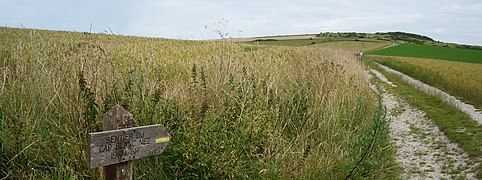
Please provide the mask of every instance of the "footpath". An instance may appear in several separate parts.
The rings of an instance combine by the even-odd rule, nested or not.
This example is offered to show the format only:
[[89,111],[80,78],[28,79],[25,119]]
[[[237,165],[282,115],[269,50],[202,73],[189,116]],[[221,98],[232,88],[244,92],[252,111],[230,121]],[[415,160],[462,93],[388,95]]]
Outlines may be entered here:
[[[391,141],[397,149],[396,157],[396,161],[403,170],[401,177],[403,179],[477,179],[476,173],[480,163],[474,163],[464,151],[455,143],[450,141],[444,134],[431,120],[426,118],[424,112],[411,106],[401,99],[382,89],[383,103],[387,110],[387,118],[390,122],[390,133]],[[379,72],[371,69],[371,73],[375,75],[381,81],[396,89],[396,84],[392,83]],[[374,85],[370,85],[375,91],[376,89]]]

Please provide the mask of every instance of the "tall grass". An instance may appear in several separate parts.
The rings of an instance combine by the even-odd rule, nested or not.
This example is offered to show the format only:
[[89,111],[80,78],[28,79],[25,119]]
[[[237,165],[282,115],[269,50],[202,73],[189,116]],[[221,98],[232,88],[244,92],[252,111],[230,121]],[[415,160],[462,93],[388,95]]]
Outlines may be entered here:
[[388,148],[387,127],[382,106],[368,86],[361,65],[352,60],[351,54],[336,50],[330,50],[313,47],[262,47],[216,42],[199,42],[118,36],[0,28],[0,61],[1,65],[0,96],[0,167],[2,176],[10,178],[99,178],[100,172],[95,169],[88,169],[86,162],[86,133],[101,130],[102,114],[116,104],[120,104],[133,114],[137,125],[163,124],[174,138],[163,154],[135,161],[135,177],[166,178],[247,178],[346,178],[375,177],[380,178],[391,176],[389,160],[394,153]]

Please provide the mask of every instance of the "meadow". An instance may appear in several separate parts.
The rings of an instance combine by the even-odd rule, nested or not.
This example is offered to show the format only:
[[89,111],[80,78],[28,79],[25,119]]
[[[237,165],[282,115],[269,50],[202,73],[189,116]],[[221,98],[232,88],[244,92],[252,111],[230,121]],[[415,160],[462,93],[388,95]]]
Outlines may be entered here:
[[271,39],[255,42],[249,42],[249,44],[263,45],[280,46],[319,46],[324,48],[337,49],[342,49],[349,52],[353,53],[363,51],[367,51],[380,48],[385,47],[392,43],[388,41],[376,40],[360,40],[338,39],[320,39],[314,38],[316,39],[299,39],[279,40],[275,40]]
[[367,51],[384,47],[389,46],[391,43],[387,41],[371,40],[361,40],[357,41],[336,41],[328,42],[317,44],[317,46],[320,46],[324,48],[341,49],[342,49],[351,53],[357,53],[361,51]]
[[399,45],[383,49],[381,49],[369,52],[368,54],[373,55],[395,56],[402,57],[426,58],[431,59],[436,59],[461,62],[477,63],[482,64],[482,50],[461,49],[457,48],[445,47],[426,45],[403,43],[399,44]]
[[302,47],[264,47],[215,41],[185,41],[98,34],[46,31],[23,29],[0,28],[0,177],[16,179],[96,179],[100,177],[100,169],[88,169],[86,161],[86,134],[102,130],[102,114],[115,105],[120,104],[134,115],[135,125],[163,124],[172,136],[172,141],[161,155],[139,159],[134,162],[134,174],[135,178],[161,179],[279,179],[330,179],[353,178],[385,179],[393,177],[393,152],[388,143],[388,127],[380,99],[368,86],[362,65],[353,60],[352,54],[345,51],[314,46]]
[[318,39],[314,38],[308,39],[287,39],[281,40],[268,38],[266,39],[262,39],[256,40],[252,42],[245,42],[249,44],[259,45],[263,45],[282,46],[303,46],[312,45],[314,44],[328,42],[327,40],[323,39]]
[[480,64],[435,60],[431,59],[413,58],[398,57],[378,56],[370,56],[369,58],[379,63],[401,72],[432,86],[436,87],[473,105],[478,109],[482,109],[482,98],[481,94],[482,90],[482,65]]

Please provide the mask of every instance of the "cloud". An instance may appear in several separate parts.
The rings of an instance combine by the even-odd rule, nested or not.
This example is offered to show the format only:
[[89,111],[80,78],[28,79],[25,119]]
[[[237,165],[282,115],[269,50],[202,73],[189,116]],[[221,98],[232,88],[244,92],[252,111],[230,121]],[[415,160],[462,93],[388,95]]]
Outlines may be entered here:
[[[125,0],[110,0],[106,1],[78,0],[69,1],[57,0],[38,1],[34,0],[0,1],[0,25],[17,26],[21,23],[26,27],[64,30],[87,31],[92,22],[94,32],[101,32],[109,28],[121,34],[172,38],[197,39],[218,38],[213,29],[222,29],[234,37],[241,36],[255,36],[300,33],[317,33],[323,31],[352,31],[365,32],[388,31],[406,31],[431,36],[439,40],[482,45],[482,39],[480,34],[482,18],[482,3],[477,0],[428,0],[424,1],[412,0],[394,0],[390,1],[378,0],[321,0],[266,0],[262,1],[254,0],[239,1],[235,0],[206,0],[202,1],[186,0],[164,0],[160,1],[148,0],[129,1]],[[228,21],[223,25],[213,23],[223,19]]]

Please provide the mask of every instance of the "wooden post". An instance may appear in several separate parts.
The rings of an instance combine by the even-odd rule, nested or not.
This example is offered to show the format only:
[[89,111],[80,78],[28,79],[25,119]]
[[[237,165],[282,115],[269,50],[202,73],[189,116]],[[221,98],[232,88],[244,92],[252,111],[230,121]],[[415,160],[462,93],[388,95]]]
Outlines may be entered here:
[[90,168],[94,168],[103,166],[103,179],[111,180],[112,179],[132,179],[132,161],[144,157],[156,155],[162,153],[170,141],[171,139],[170,135],[162,125],[158,124],[138,127],[134,127],[134,120],[132,114],[128,112],[117,104],[112,110],[104,114],[103,127],[104,131],[89,133],[88,138],[88,163]]
[[[134,122],[133,115],[117,104],[113,109],[104,114],[103,123],[103,129],[104,131],[121,129],[130,128],[134,126]],[[103,180],[114,180],[116,179],[129,180],[133,179],[132,171],[132,161],[124,162],[103,167]]]

